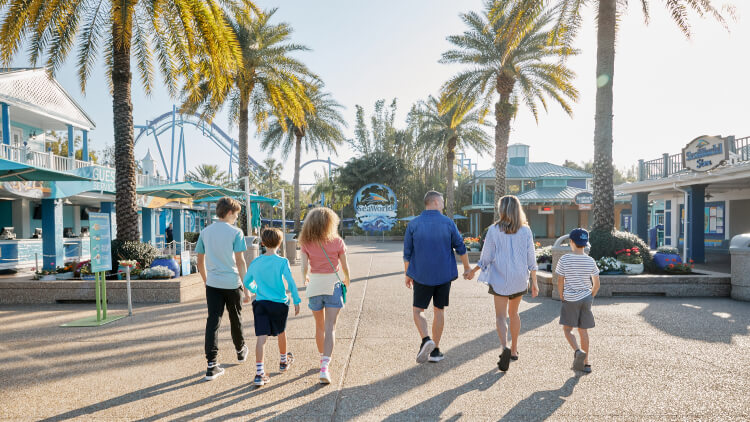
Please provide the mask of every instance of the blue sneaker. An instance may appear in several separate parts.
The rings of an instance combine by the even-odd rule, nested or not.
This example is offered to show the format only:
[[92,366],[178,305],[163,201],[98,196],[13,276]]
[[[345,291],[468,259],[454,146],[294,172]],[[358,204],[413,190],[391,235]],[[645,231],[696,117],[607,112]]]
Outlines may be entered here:
[[254,379],[254,385],[257,386],[262,386],[270,382],[270,378],[264,373],[265,374],[256,375]]
[[290,352],[288,352],[286,362],[281,362],[279,367],[279,371],[282,372],[286,372],[292,364],[294,361],[294,355]]

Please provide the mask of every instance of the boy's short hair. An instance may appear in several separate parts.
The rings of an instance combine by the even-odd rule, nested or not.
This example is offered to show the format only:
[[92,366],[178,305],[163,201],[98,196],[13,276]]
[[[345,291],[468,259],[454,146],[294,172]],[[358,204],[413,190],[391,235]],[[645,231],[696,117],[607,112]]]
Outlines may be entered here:
[[433,190],[434,191],[429,191],[425,194],[424,199],[424,204],[425,206],[438,199],[438,198],[442,198],[444,196],[442,194],[438,192]]
[[276,228],[267,228],[262,231],[261,236],[261,241],[264,246],[270,248],[276,248],[281,244],[282,240],[282,233],[280,229]]
[[218,218],[222,219],[226,217],[229,212],[237,212],[241,210],[241,206],[238,201],[229,197],[223,197],[218,200],[216,207],[216,214]]

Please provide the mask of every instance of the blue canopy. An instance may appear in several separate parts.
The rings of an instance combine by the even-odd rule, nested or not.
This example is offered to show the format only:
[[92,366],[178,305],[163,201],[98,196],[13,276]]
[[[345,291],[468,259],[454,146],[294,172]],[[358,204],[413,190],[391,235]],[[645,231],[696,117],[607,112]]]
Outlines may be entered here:
[[28,181],[73,181],[80,182],[82,181],[91,182],[91,179],[69,173],[46,169],[27,164],[15,162],[10,160],[0,159],[0,182],[4,182],[19,181],[23,182]]
[[188,198],[196,200],[209,197],[224,196],[228,196],[232,197],[244,195],[244,192],[207,184],[195,181],[186,181],[162,185],[138,188],[136,191],[137,194],[171,199],[182,198]]

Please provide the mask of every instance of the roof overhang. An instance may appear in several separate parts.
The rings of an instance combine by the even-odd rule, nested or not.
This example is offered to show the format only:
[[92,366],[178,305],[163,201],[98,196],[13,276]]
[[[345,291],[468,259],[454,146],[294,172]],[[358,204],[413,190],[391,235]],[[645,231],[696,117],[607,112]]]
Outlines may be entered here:
[[630,194],[647,192],[649,193],[674,192],[680,190],[676,188],[682,188],[694,185],[707,184],[710,188],[722,190],[724,189],[728,190],[744,188],[750,185],[750,162],[743,162],[741,163],[722,167],[706,172],[692,172],[688,171],[681,173],[675,174],[669,177],[622,184],[615,187],[615,192]]

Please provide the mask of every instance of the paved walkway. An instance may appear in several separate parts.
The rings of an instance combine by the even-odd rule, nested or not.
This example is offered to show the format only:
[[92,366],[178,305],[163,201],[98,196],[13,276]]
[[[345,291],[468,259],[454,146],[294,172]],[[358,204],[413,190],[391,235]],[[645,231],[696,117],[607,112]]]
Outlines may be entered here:
[[[308,308],[288,322],[288,336],[297,361],[287,374],[279,375],[275,340],[266,347],[272,383],[258,390],[251,385],[254,368],[251,360],[238,366],[229,336],[226,316],[222,327],[220,359],[228,371],[214,382],[204,382],[203,333],[206,312],[204,302],[135,307],[135,316],[98,328],[59,328],[59,324],[92,314],[93,305],[0,306],[0,420],[268,420],[545,420],[667,420],[704,419],[747,420],[750,416],[750,304],[724,299],[615,298],[596,300],[594,309],[598,326],[592,332],[593,375],[577,376],[570,368],[572,356],[557,324],[559,301],[527,298],[522,304],[521,358],[504,374],[497,371],[498,340],[495,333],[492,303],[484,288],[474,282],[457,282],[453,290],[442,347],[446,357],[441,363],[416,365],[414,359],[419,341],[411,319],[411,295],[403,285],[400,243],[351,245],[350,256],[354,273],[347,306],[340,319],[332,366],[333,384],[324,387],[317,383],[318,355],[315,348],[312,316]],[[249,344],[254,344],[251,312],[243,315]]]

